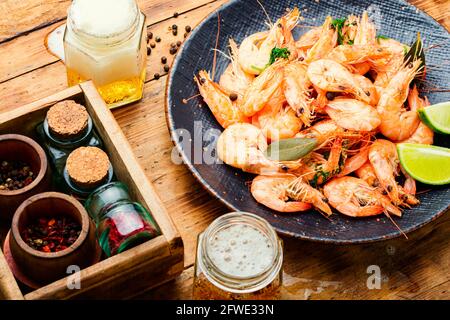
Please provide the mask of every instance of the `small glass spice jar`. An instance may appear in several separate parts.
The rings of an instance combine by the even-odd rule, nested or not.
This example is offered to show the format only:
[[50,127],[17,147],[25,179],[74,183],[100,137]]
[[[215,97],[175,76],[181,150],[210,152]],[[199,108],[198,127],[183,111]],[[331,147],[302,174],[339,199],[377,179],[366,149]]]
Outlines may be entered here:
[[131,200],[127,186],[121,182],[115,181],[104,185],[95,190],[87,199],[85,203],[85,207],[91,218],[97,225],[99,224],[102,210],[107,210],[111,206],[117,202],[127,200]]
[[53,170],[56,173],[54,177],[57,185],[63,184],[63,174],[67,158],[72,151],[81,146],[90,146],[102,148],[103,144],[93,127],[93,123],[85,107],[71,100],[65,100],[54,105],[48,111],[44,122],[38,125],[36,129],[43,146],[47,153]]
[[100,244],[105,254],[109,257],[122,252],[154,238],[161,234],[160,228],[154,220],[152,216],[143,206],[136,202],[124,200],[105,207],[99,214],[99,221],[97,225],[97,235]]
[[275,299],[279,298],[282,284],[282,270],[283,254],[282,243],[274,230],[267,221],[251,213],[237,212],[224,215],[214,221],[198,238],[194,279],[193,294],[193,299],[206,300]]
[[135,0],[73,0],[68,12],[68,16],[64,39],[65,60],[69,85],[75,85],[86,80],[92,80],[103,98],[110,108],[121,106],[140,99],[142,96],[146,70],[146,33],[145,16],[139,9]]
[[64,180],[69,193],[75,196],[80,200],[86,199],[93,191],[100,186],[111,182],[113,175],[113,168],[106,153],[102,150],[96,147],[80,147],[71,152],[67,159],[64,171]]

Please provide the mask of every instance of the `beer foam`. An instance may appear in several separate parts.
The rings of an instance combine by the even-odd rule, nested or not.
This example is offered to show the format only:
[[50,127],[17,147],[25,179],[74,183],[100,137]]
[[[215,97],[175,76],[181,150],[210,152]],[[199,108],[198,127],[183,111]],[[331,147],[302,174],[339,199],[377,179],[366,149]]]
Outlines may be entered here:
[[237,277],[250,277],[255,276],[266,270],[272,265],[275,254],[275,249],[271,241],[266,235],[256,228],[250,225],[244,224],[233,224],[217,231],[209,241],[208,252],[210,258],[214,265],[222,272],[229,275]]
[[106,37],[123,32],[131,27],[136,18],[138,8],[134,0],[74,0],[70,8],[70,16],[73,26],[80,31],[92,35],[100,37]]

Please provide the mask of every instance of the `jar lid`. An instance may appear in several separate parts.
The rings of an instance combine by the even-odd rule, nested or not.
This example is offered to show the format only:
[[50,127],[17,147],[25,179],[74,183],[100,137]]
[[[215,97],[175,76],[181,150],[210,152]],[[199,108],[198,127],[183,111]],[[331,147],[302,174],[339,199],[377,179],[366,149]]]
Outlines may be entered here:
[[135,0],[98,0],[94,1],[90,0],[74,0],[69,10],[69,22],[73,30],[86,35],[98,38],[110,38],[124,33],[131,29],[137,22],[139,10]]
[[47,117],[46,117],[51,134],[58,138],[65,139],[77,137],[83,134],[87,129],[89,117],[85,107],[72,100],[66,100],[57,103],[50,108],[47,113]]
[[80,147],[71,152],[66,161],[66,167],[70,180],[79,187],[87,189],[95,187],[106,179],[111,165],[107,154],[99,148],[95,147]]

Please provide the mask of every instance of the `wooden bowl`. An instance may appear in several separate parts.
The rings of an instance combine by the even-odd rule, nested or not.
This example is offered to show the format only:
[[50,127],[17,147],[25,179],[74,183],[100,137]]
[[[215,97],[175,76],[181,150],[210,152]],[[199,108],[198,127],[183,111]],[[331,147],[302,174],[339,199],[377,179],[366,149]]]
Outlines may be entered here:
[[33,140],[25,136],[16,134],[7,134],[5,135],[0,135],[0,161],[6,160],[9,161],[23,161],[29,164],[33,172],[38,174],[31,184],[19,190],[0,190],[0,219],[10,221],[17,207],[26,199],[36,194],[50,190],[51,176],[49,171],[47,158],[45,153],[41,146]]
[[[15,262],[22,272],[31,279],[41,284],[46,284],[64,277],[68,275],[67,270],[68,267],[74,265],[82,269],[91,265],[96,258],[97,252],[96,248],[97,244],[95,233],[95,228],[83,206],[75,198],[61,193],[53,192],[48,192],[33,196],[22,203],[16,211],[13,218],[11,229],[10,243],[11,254]],[[21,236],[21,231],[28,225],[30,220],[45,216],[51,216],[52,214],[69,216],[81,225],[81,232],[77,240],[69,247],[61,251],[48,253],[35,250],[25,243]]]

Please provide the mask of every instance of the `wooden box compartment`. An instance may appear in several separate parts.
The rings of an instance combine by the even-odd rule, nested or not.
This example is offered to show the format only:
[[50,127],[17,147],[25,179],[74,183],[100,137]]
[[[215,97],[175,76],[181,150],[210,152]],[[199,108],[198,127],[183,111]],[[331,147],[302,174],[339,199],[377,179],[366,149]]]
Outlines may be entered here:
[[[7,263],[3,254],[0,249],[0,299],[62,299],[81,298],[86,299],[129,298],[178,276],[183,271],[183,244],[181,238],[164,206],[137,161],[127,140],[112,114],[105,104],[92,83],[86,82],[43,99],[0,115],[0,134],[11,133],[16,133],[25,135],[35,139],[35,128],[38,123],[42,122],[48,109],[57,102],[68,99],[72,99],[86,107],[92,119],[98,134],[102,139],[118,180],[129,186],[130,196],[149,210],[160,227],[162,235],[124,252],[101,261],[72,275],[30,292],[22,292]],[[2,244],[10,226],[0,221],[0,239]],[[76,276],[80,281],[81,289],[69,289],[67,285]]]

